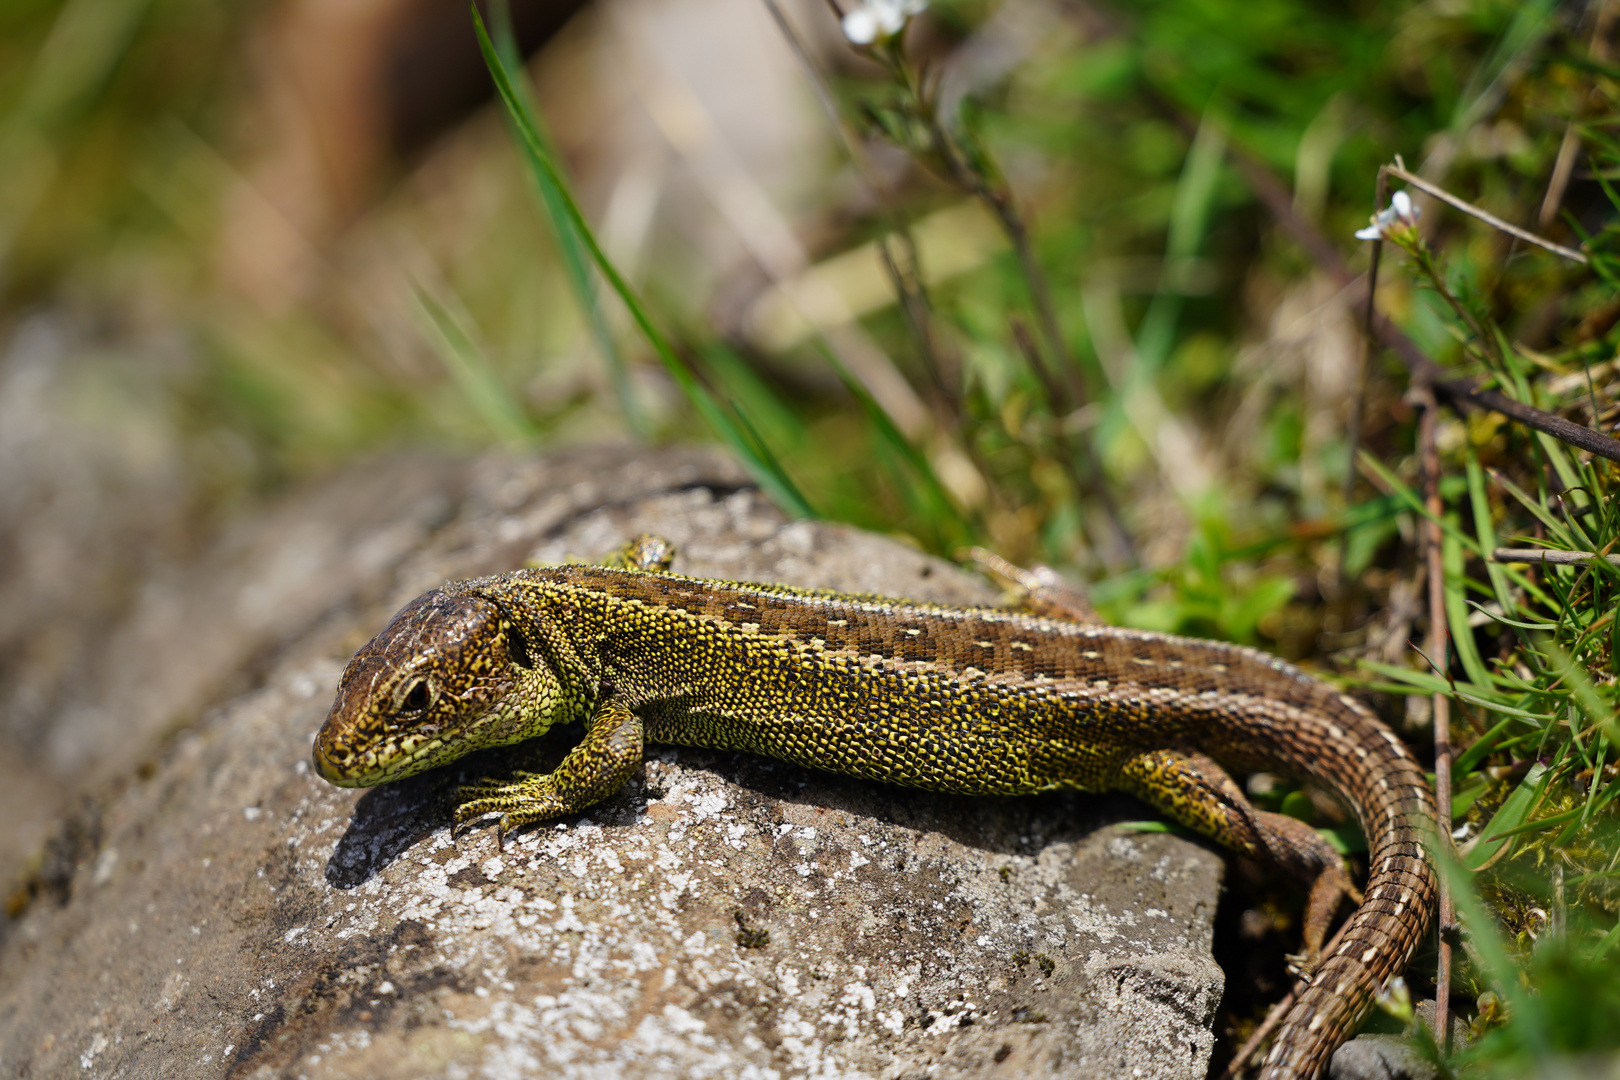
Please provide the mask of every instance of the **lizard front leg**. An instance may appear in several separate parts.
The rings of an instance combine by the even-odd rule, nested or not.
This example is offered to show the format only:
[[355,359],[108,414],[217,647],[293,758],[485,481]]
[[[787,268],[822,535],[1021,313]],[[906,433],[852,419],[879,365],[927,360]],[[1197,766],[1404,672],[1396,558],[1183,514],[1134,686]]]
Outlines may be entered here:
[[1294,818],[1254,808],[1222,767],[1204,755],[1174,750],[1155,750],[1128,758],[1120,768],[1115,786],[1146,801],[1162,813],[1237,852],[1275,866],[1297,880],[1310,883],[1303,932],[1307,962],[1314,965],[1338,908],[1345,898],[1360,899],[1337,852],[1310,826]]
[[676,546],[665,538],[649,533],[644,533],[636,536],[604,558],[600,564],[604,567],[633,570],[651,573],[668,573],[677,554]]
[[642,721],[612,693],[607,691],[587,723],[586,737],[570,751],[553,772],[546,774],[521,773],[516,781],[485,780],[461,787],[458,793],[470,797],[457,808],[455,816],[458,825],[491,813],[499,813],[501,834],[524,824],[571,814],[601,801],[619,790],[643,762],[644,736]]

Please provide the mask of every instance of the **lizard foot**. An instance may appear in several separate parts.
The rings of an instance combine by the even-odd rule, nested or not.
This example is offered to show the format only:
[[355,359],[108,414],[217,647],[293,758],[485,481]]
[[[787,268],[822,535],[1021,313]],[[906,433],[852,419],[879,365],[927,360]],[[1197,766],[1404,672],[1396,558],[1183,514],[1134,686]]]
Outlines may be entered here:
[[502,835],[511,830],[530,823],[560,816],[573,810],[556,796],[551,774],[522,773],[516,781],[488,779],[460,786],[454,794],[462,800],[454,813],[457,828],[492,814],[500,814],[499,828]]
[[651,534],[644,533],[638,535],[603,559],[602,565],[611,568],[636,570],[653,573],[668,573],[677,553],[675,545],[667,539]]
[[615,794],[641,765],[643,742],[642,722],[609,691],[588,721],[586,736],[551,773],[520,772],[511,780],[486,779],[460,786],[455,795],[463,800],[454,814],[458,826],[490,814],[500,814],[500,833],[534,822],[579,812]]

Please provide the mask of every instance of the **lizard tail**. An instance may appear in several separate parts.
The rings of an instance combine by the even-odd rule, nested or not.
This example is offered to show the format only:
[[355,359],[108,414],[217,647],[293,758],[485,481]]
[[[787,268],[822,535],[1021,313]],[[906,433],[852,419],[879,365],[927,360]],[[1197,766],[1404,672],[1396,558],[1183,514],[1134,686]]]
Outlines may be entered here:
[[[1340,792],[1358,818],[1369,845],[1369,871],[1363,901],[1346,924],[1337,944],[1308,976],[1308,984],[1285,1017],[1261,1070],[1263,1080],[1289,1080],[1321,1076],[1332,1052],[1354,1032],[1387,980],[1402,971],[1432,922],[1439,886],[1428,852],[1436,819],[1434,800],[1423,773],[1403,742],[1353,699],[1337,694],[1314,710],[1279,756],[1297,772],[1323,780]],[[1323,745],[1334,746],[1336,753],[1321,754]]]

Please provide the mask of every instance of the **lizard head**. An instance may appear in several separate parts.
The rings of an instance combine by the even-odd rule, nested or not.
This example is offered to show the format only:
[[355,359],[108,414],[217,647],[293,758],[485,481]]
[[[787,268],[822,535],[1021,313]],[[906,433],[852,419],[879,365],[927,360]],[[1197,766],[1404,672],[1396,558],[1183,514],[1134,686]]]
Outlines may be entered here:
[[527,722],[536,710],[522,707],[534,694],[512,692],[534,674],[521,636],[496,602],[480,596],[432,590],[411,603],[350,660],[342,676],[334,704],[314,743],[313,762],[318,775],[337,786],[366,787],[398,779],[447,763],[481,747],[513,742],[542,732],[548,724]]

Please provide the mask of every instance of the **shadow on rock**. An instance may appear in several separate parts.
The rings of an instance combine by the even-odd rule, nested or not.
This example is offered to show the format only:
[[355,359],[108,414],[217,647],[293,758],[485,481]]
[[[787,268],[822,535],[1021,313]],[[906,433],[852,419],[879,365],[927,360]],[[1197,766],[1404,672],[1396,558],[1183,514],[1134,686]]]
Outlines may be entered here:
[[[1057,793],[1031,797],[972,797],[896,788],[890,785],[808,769],[744,753],[684,747],[678,751],[684,765],[707,769],[760,797],[873,817],[892,825],[944,833],[965,846],[1001,855],[1035,855],[1050,843],[1079,838],[1108,823],[1153,815],[1128,798]],[[417,843],[453,821],[459,785],[487,777],[504,778],[519,770],[538,773],[551,772],[583,734],[582,725],[572,725],[527,743],[477,752],[450,766],[373,789],[357,800],[349,827],[338,842],[324,872],[327,883],[338,889],[353,889],[385,869]]]
[[963,846],[999,856],[1035,856],[1052,843],[1077,841],[1112,823],[1154,818],[1156,813],[1126,795],[1065,792],[1010,796],[963,795],[916,789],[812,769],[745,753],[683,747],[678,751],[683,765],[710,770],[734,784],[767,799],[861,816],[922,833],[941,832]]
[[460,778],[460,770],[437,770],[429,774],[393,783],[367,792],[356,803],[350,825],[338,842],[325,868],[325,880],[337,889],[353,889],[393,863],[402,853],[453,819],[454,806],[453,791]]
[[369,790],[356,802],[349,826],[338,842],[325,868],[325,881],[336,889],[353,889],[388,867],[414,845],[454,821],[458,786],[485,777],[505,778],[517,770],[549,773],[584,732],[581,725],[573,725],[528,743],[474,753],[455,764]]

